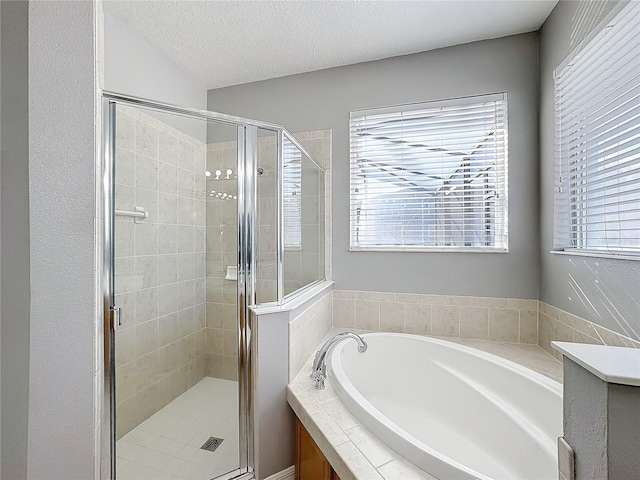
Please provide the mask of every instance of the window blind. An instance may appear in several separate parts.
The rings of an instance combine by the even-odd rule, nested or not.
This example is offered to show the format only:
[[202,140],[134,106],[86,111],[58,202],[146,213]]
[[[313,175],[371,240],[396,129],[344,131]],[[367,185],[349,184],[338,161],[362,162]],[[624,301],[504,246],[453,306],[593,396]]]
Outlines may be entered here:
[[556,177],[554,248],[564,250],[600,251],[615,254],[640,254],[640,34],[640,2],[630,2],[617,10],[588,36],[554,73],[555,99]]
[[350,229],[352,250],[441,250],[506,251],[508,246],[507,235],[507,102],[506,93],[353,112],[350,116]]
[[302,218],[301,205],[302,155],[299,149],[285,138],[283,146],[283,242],[285,248],[301,248],[301,224]]

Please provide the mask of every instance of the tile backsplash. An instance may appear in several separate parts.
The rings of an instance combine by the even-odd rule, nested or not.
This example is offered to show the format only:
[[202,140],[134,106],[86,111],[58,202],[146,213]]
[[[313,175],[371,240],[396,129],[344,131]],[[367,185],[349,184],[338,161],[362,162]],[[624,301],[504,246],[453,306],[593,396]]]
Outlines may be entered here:
[[539,318],[538,325],[540,346],[558,359],[562,360],[562,354],[551,347],[550,341],[559,341],[596,344],[625,347],[640,348],[640,342],[607,329],[599,325],[543,302],[539,302]]
[[408,333],[424,335],[477,339],[534,344],[538,344],[538,300],[458,296],[431,295],[343,290],[335,290],[333,305],[333,327]]
[[640,342],[636,341],[538,300],[486,297],[432,295],[343,290],[333,290],[333,327],[409,333],[424,335],[465,338],[540,345],[546,351],[561,361],[561,354],[550,347],[553,340],[640,348]]

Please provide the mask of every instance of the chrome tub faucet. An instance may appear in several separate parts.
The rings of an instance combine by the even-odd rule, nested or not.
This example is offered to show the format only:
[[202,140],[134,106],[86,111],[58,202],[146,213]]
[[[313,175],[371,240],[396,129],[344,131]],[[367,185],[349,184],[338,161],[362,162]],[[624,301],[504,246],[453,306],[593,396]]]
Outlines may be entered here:
[[332,347],[345,338],[353,338],[358,344],[358,351],[362,353],[367,350],[367,344],[360,335],[350,332],[344,332],[335,335],[326,341],[317,352],[313,364],[311,376],[309,377],[315,381],[315,388],[320,390],[325,388],[324,382],[327,377],[326,374],[326,358]]

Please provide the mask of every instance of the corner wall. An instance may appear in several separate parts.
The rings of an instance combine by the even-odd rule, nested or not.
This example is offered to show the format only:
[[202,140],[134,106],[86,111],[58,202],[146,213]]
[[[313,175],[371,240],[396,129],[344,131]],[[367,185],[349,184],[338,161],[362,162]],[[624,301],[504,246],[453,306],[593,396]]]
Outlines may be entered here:
[[[537,32],[452,47],[416,54],[324,70],[208,91],[208,109],[282,124],[291,131],[332,129],[333,231],[333,278],[336,289],[505,297],[538,299],[538,134],[537,130],[538,88],[538,53]],[[490,93],[507,91],[509,103],[510,254],[349,252],[349,112],[357,109]]]
[[27,469],[29,479],[95,479],[100,435],[102,343],[98,286],[100,247],[97,240],[99,219],[96,193],[99,168],[96,162],[101,128],[101,113],[97,106],[97,48],[100,52],[100,38],[96,32],[100,5],[95,2],[39,1],[29,3],[28,39],[29,43],[29,161],[31,317],[30,336],[28,452]]
[[28,57],[28,3],[24,1],[11,2],[0,2],[1,86],[1,104],[0,127],[2,139],[0,168],[1,172],[1,239],[0,258],[2,283],[0,289],[2,301],[0,330],[2,359],[0,378],[1,429],[0,438],[1,447],[0,478],[5,479],[27,478],[27,440],[29,389],[29,172]]
[[[540,174],[541,178],[540,209],[540,300],[561,309],[636,340],[640,340],[640,305],[637,300],[640,289],[640,262],[636,261],[550,254],[553,244],[554,156],[554,98],[553,71],[569,53],[571,35],[581,2],[560,1],[541,28],[540,45]],[[599,12],[599,19],[604,18],[618,2],[601,3],[601,8],[591,7],[591,12]],[[602,2],[589,2],[594,5]],[[596,24],[597,18],[591,23]]]

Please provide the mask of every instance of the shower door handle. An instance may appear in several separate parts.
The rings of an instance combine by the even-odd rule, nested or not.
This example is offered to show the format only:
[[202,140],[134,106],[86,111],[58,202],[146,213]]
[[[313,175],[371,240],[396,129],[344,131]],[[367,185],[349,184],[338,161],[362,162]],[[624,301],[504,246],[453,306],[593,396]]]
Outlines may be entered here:
[[121,308],[119,307],[111,307],[110,312],[111,310],[111,328],[114,330],[118,329],[121,325]]

